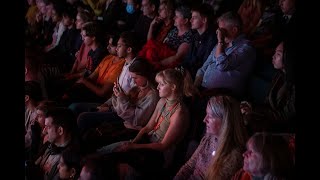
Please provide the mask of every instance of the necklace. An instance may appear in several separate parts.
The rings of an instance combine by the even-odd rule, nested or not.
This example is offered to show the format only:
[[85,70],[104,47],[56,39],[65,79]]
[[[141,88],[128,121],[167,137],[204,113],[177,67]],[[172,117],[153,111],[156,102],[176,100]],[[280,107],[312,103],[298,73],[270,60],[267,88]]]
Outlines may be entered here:
[[169,119],[170,118],[172,114],[173,114],[180,103],[180,101],[176,100],[171,100],[171,104],[172,102],[176,102],[174,104],[170,106],[171,108],[167,110],[166,107],[168,101],[166,101],[161,110],[158,119],[156,126],[153,129],[153,131],[156,131],[160,126],[163,120],[169,115],[170,115]]

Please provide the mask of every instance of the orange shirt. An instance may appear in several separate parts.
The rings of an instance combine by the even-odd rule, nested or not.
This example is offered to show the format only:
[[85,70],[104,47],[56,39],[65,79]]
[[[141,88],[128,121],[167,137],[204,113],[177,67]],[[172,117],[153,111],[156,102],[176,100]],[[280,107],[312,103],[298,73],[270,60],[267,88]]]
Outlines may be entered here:
[[[118,61],[119,57],[112,55],[107,55],[100,63],[96,69],[94,69],[96,70],[93,72],[98,74],[97,83],[98,84],[102,85],[109,81],[111,83],[115,82],[117,78],[120,74],[122,70],[122,68],[125,62],[125,60],[126,59],[122,58]],[[114,62],[115,61],[117,62]]]

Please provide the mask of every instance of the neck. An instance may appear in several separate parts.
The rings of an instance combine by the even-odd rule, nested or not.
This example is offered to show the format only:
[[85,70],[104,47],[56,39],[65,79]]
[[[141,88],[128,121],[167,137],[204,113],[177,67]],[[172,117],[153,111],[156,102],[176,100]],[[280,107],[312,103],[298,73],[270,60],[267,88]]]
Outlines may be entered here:
[[147,17],[153,19],[155,17],[155,13],[150,13],[152,14],[147,15]]
[[131,54],[130,54],[126,56],[125,59],[127,63],[131,62],[134,58],[135,57]]
[[207,27],[207,25],[202,26],[201,28],[197,29],[197,32],[201,35],[206,31]]
[[182,35],[190,29],[186,26],[180,26],[182,27],[177,27],[178,31],[178,35]]
[[167,26],[171,24],[172,20],[167,18],[165,19],[164,20],[164,24]]
[[59,147],[64,147],[70,142],[71,138],[71,136],[69,135],[64,135],[66,136],[61,136],[54,144]]
[[98,48],[98,44],[94,42],[93,42],[91,46],[89,47],[94,51]]
[[180,101],[180,99],[176,97],[172,98],[166,98],[166,101],[167,105],[171,106],[172,105]]
[[36,109],[36,105],[35,105],[31,102],[27,102],[26,104],[26,108],[32,111],[34,111]]

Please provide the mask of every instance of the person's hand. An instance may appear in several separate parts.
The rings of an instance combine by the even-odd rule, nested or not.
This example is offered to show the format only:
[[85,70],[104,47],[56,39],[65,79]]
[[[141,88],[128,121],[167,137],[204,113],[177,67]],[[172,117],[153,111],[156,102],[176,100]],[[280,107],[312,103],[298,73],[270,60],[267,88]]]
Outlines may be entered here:
[[97,107],[98,111],[96,112],[105,112],[109,111],[110,107],[108,106],[99,106]]
[[114,94],[116,97],[125,96],[125,95],[119,84],[118,85],[115,81],[114,84],[113,90]]
[[218,43],[221,42],[225,43],[223,42],[225,42],[226,32],[224,29],[218,28],[216,31]]
[[153,20],[150,25],[151,26],[153,27],[154,25],[159,24],[162,20],[162,18],[158,16],[156,16]]
[[86,80],[82,77],[80,78],[75,82],[78,83],[82,83]]
[[134,143],[133,143],[129,141],[127,142],[125,142],[113,150],[116,152],[126,152],[131,149],[133,149],[134,145]]
[[250,103],[246,101],[242,101],[240,104],[240,109],[242,114],[245,115],[250,114],[252,111],[252,107]]

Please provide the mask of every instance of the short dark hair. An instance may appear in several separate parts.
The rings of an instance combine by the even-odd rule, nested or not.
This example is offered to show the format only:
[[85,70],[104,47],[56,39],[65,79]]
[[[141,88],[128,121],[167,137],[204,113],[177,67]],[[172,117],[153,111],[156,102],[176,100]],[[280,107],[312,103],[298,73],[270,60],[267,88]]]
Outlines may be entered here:
[[202,4],[201,4],[192,8],[191,11],[194,11],[199,13],[201,17],[205,17],[209,19],[208,20],[208,24],[210,22],[209,20],[212,20],[213,18],[214,11],[213,10],[212,6],[208,4],[204,3]]
[[67,167],[69,169],[74,168],[76,172],[74,179],[78,179],[78,178],[80,174],[81,168],[80,164],[81,162],[81,157],[80,152],[78,148],[75,148],[71,146],[66,149],[62,151],[61,157],[63,158],[64,163]]
[[148,79],[148,81],[152,83],[154,82],[155,72],[152,65],[146,60],[140,57],[137,57],[133,63],[129,66],[129,71],[138,75],[140,75]]
[[137,53],[140,49],[140,44],[138,39],[137,41],[137,36],[135,32],[130,31],[126,31],[122,33],[121,32],[120,37],[123,41],[125,45],[132,48],[132,52],[135,54],[137,54]]
[[40,83],[39,83],[35,81],[25,81],[25,95],[28,95],[30,98],[31,99],[37,102],[41,101],[42,99],[42,92],[41,88]]
[[74,133],[77,126],[76,123],[76,118],[74,114],[70,109],[63,107],[57,107],[55,108],[49,109],[46,118],[51,117],[52,119],[52,124],[56,126],[57,127],[61,126],[64,130],[66,133],[70,133],[72,134]]

